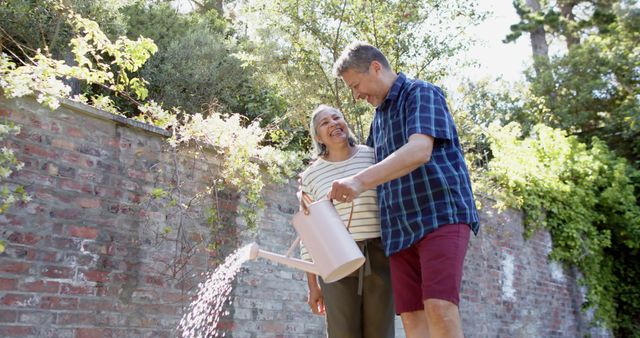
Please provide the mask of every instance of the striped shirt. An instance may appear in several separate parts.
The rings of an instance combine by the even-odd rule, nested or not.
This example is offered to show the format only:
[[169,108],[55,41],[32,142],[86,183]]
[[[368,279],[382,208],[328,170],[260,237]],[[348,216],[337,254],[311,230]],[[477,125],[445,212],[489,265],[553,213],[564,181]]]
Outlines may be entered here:
[[408,247],[442,225],[461,223],[468,224],[476,235],[479,228],[479,220],[472,191],[469,175],[452,116],[448,110],[444,94],[440,88],[424,81],[409,79],[400,72],[386,98],[376,109],[371,131],[367,144],[374,147],[377,162],[382,161],[408,142],[409,137],[413,134],[422,134],[434,137],[434,144],[430,161],[404,176],[382,184],[377,187],[379,201],[382,237],[386,253],[390,255]]
[[[330,162],[320,158],[314,162],[301,174],[302,184],[302,190],[308,194],[316,201],[326,197],[331,187],[332,181],[354,175],[374,164],[374,152],[372,148],[362,145],[358,145],[355,154],[347,160],[336,162]],[[376,190],[372,189],[362,193],[353,201],[354,206],[353,215],[349,231],[355,241],[380,237],[380,224]],[[347,226],[351,209],[351,203],[342,203],[334,201],[335,208]],[[311,260],[305,248],[301,244],[301,257],[306,260]]]

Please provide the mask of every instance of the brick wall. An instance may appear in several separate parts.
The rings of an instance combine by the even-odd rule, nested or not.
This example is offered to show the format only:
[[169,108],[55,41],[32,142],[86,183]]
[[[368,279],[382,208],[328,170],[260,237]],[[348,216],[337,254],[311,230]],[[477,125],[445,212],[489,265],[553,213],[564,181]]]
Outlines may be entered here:
[[[268,187],[265,192],[267,207],[261,216],[258,233],[246,231],[235,215],[239,197],[232,191],[222,190],[193,201],[190,209],[180,211],[167,201],[173,198],[184,203],[216,177],[217,164],[213,153],[196,160],[188,148],[175,153],[166,147],[164,131],[70,102],[53,112],[41,107],[32,99],[6,100],[0,96],[0,115],[22,127],[22,132],[4,144],[15,151],[26,166],[7,181],[24,185],[33,198],[33,202],[15,206],[0,218],[0,236],[7,244],[7,249],[0,257],[0,337],[174,337],[177,324],[204,272],[214,268],[234,249],[254,240],[267,250],[285,253],[294,237],[289,221],[296,208],[293,184]],[[589,333],[595,337],[608,337],[607,331],[589,327],[587,315],[578,311],[583,292],[575,284],[575,273],[546,261],[551,244],[548,234],[540,232],[525,241],[522,237],[521,214],[515,211],[497,212],[486,197],[481,217],[483,226],[479,236],[472,239],[466,261],[461,308],[464,329],[468,337],[574,337]],[[231,337],[322,337],[323,319],[310,314],[306,302],[306,283],[303,273],[261,259],[245,263],[235,282],[230,313],[222,323]],[[192,246],[177,250],[174,242],[161,239],[167,224],[173,225],[172,236],[179,230]],[[239,224],[212,228],[206,221],[211,203],[219,204],[221,224]],[[170,196],[159,200],[149,199],[149,193],[162,186]],[[216,251],[208,251],[198,244],[210,240],[216,243]],[[398,324],[398,337],[404,336]],[[172,271],[168,266],[181,266]]]

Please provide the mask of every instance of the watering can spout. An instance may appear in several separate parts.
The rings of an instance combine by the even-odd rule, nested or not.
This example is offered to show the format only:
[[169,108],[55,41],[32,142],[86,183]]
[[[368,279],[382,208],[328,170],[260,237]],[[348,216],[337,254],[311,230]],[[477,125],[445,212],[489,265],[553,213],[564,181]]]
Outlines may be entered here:
[[[302,210],[295,214],[292,220],[293,225],[299,236],[292,245],[286,255],[277,254],[260,249],[256,243],[251,243],[248,254],[250,259],[254,260],[260,257],[291,267],[321,276],[326,283],[331,283],[349,275],[365,263],[365,258],[348,231],[330,200],[324,199],[307,205],[306,211]],[[290,257],[291,250],[302,241],[313,259],[313,263]]]
[[262,250],[256,243],[251,243],[249,250],[249,258],[252,260],[256,260],[258,256],[281,264],[310,273],[319,274],[318,270],[315,264],[304,260],[297,259],[274,253]]

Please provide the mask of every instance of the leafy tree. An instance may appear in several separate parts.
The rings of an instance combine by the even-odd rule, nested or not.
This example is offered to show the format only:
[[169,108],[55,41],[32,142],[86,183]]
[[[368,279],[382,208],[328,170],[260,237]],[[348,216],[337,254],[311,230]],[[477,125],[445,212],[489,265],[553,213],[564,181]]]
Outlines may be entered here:
[[456,56],[468,46],[469,39],[464,34],[465,28],[482,20],[483,15],[479,13],[474,2],[462,1],[426,1],[422,0],[381,2],[336,0],[328,1],[253,1],[248,4],[240,3],[230,11],[229,15],[237,18],[237,31],[246,33],[241,36],[246,54],[244,59],[255,67],[290,102],[286,117],[295,136],[306,139],[307,117],[312,109],[321,103],[331,104],[344,111],[354,131],[361,140],[367,136],[371,113],[370,107],[355,102],[347,88],[332,75],[332,66],[342,49],[354,39],[367,41],[378,47],[388,56],[392,68],[431,81],[439,81],[455,64]]
[[640,93],[640,48],[637,43],[640,39],[640,9],[636,6],[636,1],[574,1],[542,2],[543,7],[536,12],[519,1],[514,2],[522,21],[512,27],[513,33],[506,39],[511,42],[525,32],[530,32],[532,37],[537,33],[536,28],[543,27],[547,35],[562,38],[566,43],[566,52],[553,56],[536,56],[536,73],[529,76],[534,96],[544,100],[543,110],[534,111],[537,121],[568,130],[588,143],[595,135],[606,142],[613,150],[634,162],[640,160],[640,103],[637,98]]
[[[0,48],[9,48],[22,58],[33,54],[33,50],[40,49],[44,53],[60,59],[71,59],[68,46],[70,41],[74,36],[74,31],[72,26],[67,23],[65,11],[50,0],[12,0],[0,2],[0,25],[2,29],[0,37]],[[91,0],[65,0],[65,5],[84,17],[96,21],[102,28],[106,35],[112,38],[124,32],[124,21],[119,9],[136,0],[107,0],[98,2]]]
[[[197,10],[186,13],[178,13],[169,1],[139,1],[133,5],[123,9],[127,22],[127,31],[129,36],[148,36],[158,43],[159,50],[141,70],[141,74],[149,83],[149,94],[151,98],[168,106],[181,107],[187,114],[204,113],[214,110],[218,112],[237,113],[246,117],[245,124],[259,117],[262,126],[275,130],[278,118],[286,109],[287,102],[271,86],[267,85],[251,66],[245,64],[236,54],[242,53],[234,39],[234,32],[229,23],[221,14],[222,10],[217,2],[209,1],[196,3]],[[266,142],[279,143],[276,137],[270,136]]]
[[[536,166],[547,173],[526,186],[511,178],[502,182],[502,186],[520,203],[530,217],[531,224],[538,224],[550,229],[554,242],[554,257],[580,268],[589,291],[585,307],[594,307],[597,316],[618,336],[639,336],[640,320],[640,296],[637,280],[638,241],[637,214],[640,203],[640,126],[640,47],[640,9],[634,0],[569,1],[528,1],[513,1],[522,21],[512,26],[512,33],[505,41],[511,41],[529,32],[533,48],[534,70],[528,74],[529,94],[524,97],[524,111],[530,115],[521,120],[528,125],[543,123],[557,129],[551,130],[536,126],[533,135],[537,140],[517,141],[513,138],[499,143],[510,144],[517,150],[508,152],[507,156],[496,153],[505,150],[492,147],[491,155],[497,157],[490,162],[490,172],[503,178],[513,176],[530,179]],[[555,54],[550,55],[547,40],[564,42]],[[496,171],[497,167],[506,168],[510,162],[512,172]],[[532,158],[520,161],[530,149]],[[553,139],[557,144],[548,143],[545,138]],[[519,167],[527,161],[528,169]],[[558,164],[565,168],[553,169]]]

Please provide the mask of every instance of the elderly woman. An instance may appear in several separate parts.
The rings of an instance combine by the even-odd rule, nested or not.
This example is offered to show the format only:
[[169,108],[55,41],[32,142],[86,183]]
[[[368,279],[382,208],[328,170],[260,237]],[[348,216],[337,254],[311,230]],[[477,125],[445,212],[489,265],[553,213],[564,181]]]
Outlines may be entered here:
[[[307,273],[309,291],[308,302],[313,313],[326,316],[327,337],[355,337],[359,338],[394,337],[394,311],[388,259],[385,255],[380,239],[380,224],[376,190],[372,189],[361,194],[353,200],[353,215],[348,230],[362,251],[366,259],[365,264],[351,275],[332,283],[324,283],[321,277]],[[308,203],[326,197],[334,180],[353,175],[375,163],[373,149],[363,145],[356,145],[355,141],[342,113],[333,107],[322,105],[313,111],[310,124],[310,133],[313,141],[315,160],[301,175],[301,193],[298,195]],[[348,223],[352,203],[333,202],[345,224]],[[310,260],[307,250],[302,245],[301,254],[303,259]]]

